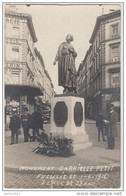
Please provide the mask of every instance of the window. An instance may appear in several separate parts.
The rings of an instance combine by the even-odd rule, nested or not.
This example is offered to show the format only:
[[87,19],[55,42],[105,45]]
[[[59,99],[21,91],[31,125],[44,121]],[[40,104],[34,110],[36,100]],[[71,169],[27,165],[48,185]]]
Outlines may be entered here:
[[97,54],[96,59],[96,72],[98,70],[99,66],[99,58],[98,60],[99,56]]
[[112,39],[113,38],[119,37],[118,36],[119,34],[118,23],[114,24],[111,26]]
[[100,45],[100,33],[99,35],[99,47]]
[[96,58],[95,57],[94,61],[95,73],[97,69],[96,61]]
[[12,60],[20,61],[19,60],[19,47],[15,46],[13,46],[12,49]]
[[90,79],[92,79],[93,75],[93,67],[91,67],[90,70]]
[[19,48],[18,47],[14,47],[13,49],[12,47],[12,51],[17,52],[19,52]]
[[13,26],[13,37],[18,38],[20,37],[20,31],[19,26]]
[[13,84],[19,84],[20,82],[20,81],[19,78],[20,80],[19,76],[19,72],[15,71],[12,72]]
[[97,50],[97,39],[96,41],[96,52]]
[[93,54],[95,54],[95,46],[94,44],[93,50]]
[[113,72],[115,73],[110,73],[110,87],[112,88],[121,86],[120,85],[120,72],[115,72],[117,73]]
[[109,58],[111,58],[111,62],[116,62],[120,60],[120,50],[119,45],[114,45],[110,46],[111,48],[111,52],[110,53],[111,57]]
[[99,54],[99,68],[101,64],[101,54],[100,56],[101,51],[100,50],[98,56]]

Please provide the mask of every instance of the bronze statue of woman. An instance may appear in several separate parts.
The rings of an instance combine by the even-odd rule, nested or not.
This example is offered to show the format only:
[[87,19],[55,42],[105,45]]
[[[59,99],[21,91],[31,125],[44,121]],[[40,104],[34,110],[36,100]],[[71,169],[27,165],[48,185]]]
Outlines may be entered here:
[[58,85],[64,87],[64,89],[63,93],[66,94],[70,92],[75,93],[76,93],[77,81],[77,77],[75,65],[75,58],[77,57],[77,53],[75,52],[74,48],[71,44],[71,40],[72,41],[74,40],[72,35],[70,34],[69,33],[66,37],[66,42],[61,43],[59,46],[58,51],[53,64],[55,65],[58,60]]

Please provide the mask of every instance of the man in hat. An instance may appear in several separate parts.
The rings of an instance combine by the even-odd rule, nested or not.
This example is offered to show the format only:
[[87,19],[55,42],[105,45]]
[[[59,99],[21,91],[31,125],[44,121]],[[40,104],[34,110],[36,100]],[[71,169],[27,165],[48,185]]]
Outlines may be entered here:
[[104,124],[103,123],[103,119],[104,119],[101,113],[100,112],[96,118],[96,126],[98,130],[98,143],[100,140],[100,133],[101,131],[103,141],[105,141],[103,130]]
[[24,112],[22,116],[21,114],[21,119],[22,125],[24,132],[24,142],[28,142],[29,132],[29,119],[30,121],[29,117],[30,119],[30,114],[28,112],[28,108],[24,108]]
[[39,110],[38,106],[36,109],[35,107],[35,110],[32,114],[32,118],[31,116],[32,122],[33,136],[33,141],[35,141],[36,137],[36,133],[38,138],[40,137],[39,130],[39,129],[43,130],[43,123],[42,116],[39,111]]
[[[20,120],[17,114],[17,112],[15,109],[13,112],[12,118],[11,116],[9,128],[11,129],[11,144],[18,143],[18,130],[20,127]],[[15,142],[15,138],[16,136],[16,140]]]
[[115,145],[115,137],[117,137],[117,125],[118,117],[117,113],[114,109],[114,105],[111,105],[110,107],[109,122],[110,123],[108,129],[108,148],[106,149],[114,149]]

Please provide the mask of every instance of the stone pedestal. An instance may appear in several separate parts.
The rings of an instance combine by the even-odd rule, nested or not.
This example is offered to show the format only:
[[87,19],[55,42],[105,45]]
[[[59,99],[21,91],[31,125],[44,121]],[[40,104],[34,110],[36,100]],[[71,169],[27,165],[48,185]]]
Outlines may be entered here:
[[84,99],[80,97],[72,95],[58,95],[52,99],[51,108],[51,129],[50,131],[54,137],[55,136],[58,135],[67,137],[68,138],[72,138],[74,141],[74,151],[87,148],[92,146],[92,144],[93,143],[89,142],[89,138],[85,130],[85,116]]

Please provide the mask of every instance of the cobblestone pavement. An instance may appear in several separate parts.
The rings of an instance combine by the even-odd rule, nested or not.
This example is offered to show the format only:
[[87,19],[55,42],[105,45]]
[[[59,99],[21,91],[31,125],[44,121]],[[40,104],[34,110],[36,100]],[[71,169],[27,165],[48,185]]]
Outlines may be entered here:
[[21,174],[13,172],[7,172],[5,175],[5,188],[30,189],[59,189],[63,188],[67,189],[72,188],[76,189],[79,188],[85,189],[83,188],[120,188],[120,173],[118,172],[114,172],[94,174],[76,175],[77,174],[71,175],[53,175],[33,174],[25,174],[23,173]]

